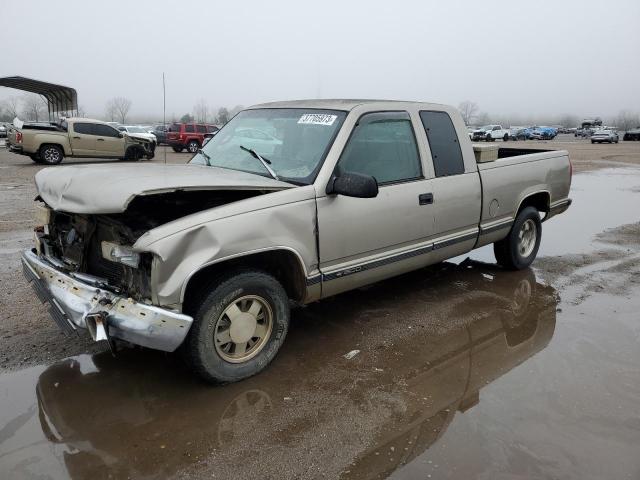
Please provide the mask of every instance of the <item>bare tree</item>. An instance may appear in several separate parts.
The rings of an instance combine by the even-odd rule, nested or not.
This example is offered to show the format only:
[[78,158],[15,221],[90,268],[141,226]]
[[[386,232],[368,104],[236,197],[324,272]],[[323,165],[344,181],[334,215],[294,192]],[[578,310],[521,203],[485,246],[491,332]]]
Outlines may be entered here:
[[206,100],[203,98],[201,98],[194,107],[194,115],[197,122],[207,123],[207,121],[209,110]]
[[45,118],[45,113],[47,110],[47,105],[41,96],[34,94],[28,94],[23,97],[23,113],[24,117],[28,120],[37,122]]
[[618,129],[623,131],[627,131],[640,126],[640,116],[636,113],[626,110],[620,111],[614,121],[615,125]]
[[112,121],[118,121],[124,124],[132,104],[131,100],[124,97],[114,97],[107,102],[106,109],[106,116]]
[[467,100],[460,103],[458,107],[461,114],[466,125],[470,125],[475,117],[476,117],[479,109],[477,104],[468,100]]
[[229,118],[231,118],[244,109],[244,106],[242,105],[236,105],[236,106],[232,108],[229,112]]
[[229,114],[228,110],[224,107],[222,107],[218,110],[218,114],[216,119],[216,123],[220,125],[223,125],[227,123],[229,119]]
[[0,106],[3,111],[4,116],[10,118],[12,121],[14,118],[19,116],[19,110],[20,102],[17,97],[10,97],[4,100]]
[[477,114],[476,121],[481,125],[485,125],[490,123],[491,119],[491,118],[489,114],[485,112],[479,112],[481,113]]

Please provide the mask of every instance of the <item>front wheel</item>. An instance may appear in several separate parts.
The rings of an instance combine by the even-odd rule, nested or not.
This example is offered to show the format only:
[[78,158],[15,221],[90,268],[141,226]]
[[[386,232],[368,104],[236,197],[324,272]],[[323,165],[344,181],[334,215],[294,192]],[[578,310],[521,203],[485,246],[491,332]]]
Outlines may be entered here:
[[503,138],[503,141],[506,142],[507,142],[509,138],[508,134],[505,134]]
[[493,139],[490,134],[487,134],[485,138],[486,141],[489,142],[493,141]]
[[179,147],[173,146],[172,149],[177,153],[181,153],[183,151],[183,147]]
[[494,253],[498,264],[510,270],[520,270],[526,268],[532,263],[536,256],[540,245],[542,229],[539,213],[534,207],[526,207],[518,214],[510,232],[506,238],[494,243]]
[[242,380],[259,372],[271,362],[283,343],[289,326],[290,316],[288,297],[282,285],[272,276],[264,272],[256,270],[237,270],[224,275],[213,282],[193,304],[191,309],[194,316],[194,322],[182,348],[188,363],[195,372],[205,380],[214,383],[224,383]]

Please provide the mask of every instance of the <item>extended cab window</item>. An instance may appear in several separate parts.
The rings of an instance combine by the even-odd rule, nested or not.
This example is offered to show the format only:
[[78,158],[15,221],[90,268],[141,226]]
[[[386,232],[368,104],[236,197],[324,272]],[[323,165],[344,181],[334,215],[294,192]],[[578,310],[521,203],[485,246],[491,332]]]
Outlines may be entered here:
[[109,125],[95,124],[94,127],[94,131],[95,135],[106,137],[119,137],[119,132],[110,126]]
[[74,122],[73,127],[74,132],[81,134],[84,134],[93,135],[94,133],[93,129],[94,125],[90,123],[75,123]]
[[188,125],[185,125],[185,132],[188,133],[194,133],[194,125],[190,124],[186,124]]
[[206,127],[203,125],[196,125],[197,133],[207,133]]
[[420,178],[422,176],[420,160],[414,133],[408,113],[404,112],[377,112],[363,115],[359,120],[340,158],[338,165],[342,170],[374,176],[379,184],[393,183]]
[[450,117],[446,112],[436,111],[420,111],[420,117],[426,132],[432,156],[436,177],[446,176],[460,174],[464,173],[464,163],[459,143],[458,137]]

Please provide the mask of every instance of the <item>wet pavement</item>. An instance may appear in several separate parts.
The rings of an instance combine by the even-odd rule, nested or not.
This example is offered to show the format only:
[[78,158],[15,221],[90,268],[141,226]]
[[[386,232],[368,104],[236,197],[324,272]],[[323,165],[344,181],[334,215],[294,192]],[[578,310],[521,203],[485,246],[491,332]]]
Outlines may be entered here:
[[[279,356],[262,374],[242,382],[218,388],[202,384],[185,369],[177,356],[142,350],[127,350],[113,358],[108,352],[81,355],[0,375],[0,478],[277,478],[409,479],[420,478],[540,478],[597,479],[640,478],[640,212],[640,168],[600,170],[575,176],[571,195],[575,202],[568,212],[544,224],[543,243],[534,269],[509,273],[494,267],[490,248],[474,252],[470,261],[458,259],[320,302],[294,312],[291,331]],[[343,356],[353,350],[361,351],[350,360]]]

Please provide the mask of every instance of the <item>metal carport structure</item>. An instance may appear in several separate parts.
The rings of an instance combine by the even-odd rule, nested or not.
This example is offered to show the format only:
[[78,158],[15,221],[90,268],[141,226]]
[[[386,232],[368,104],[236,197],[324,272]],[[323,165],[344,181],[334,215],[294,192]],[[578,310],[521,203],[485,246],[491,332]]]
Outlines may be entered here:
[[21,90],[41,95],[47,101],[49,121],[55,120],[56,114],[65,113],[77,116],[78,110],[77,91],[73,88],[19,76],[0,77],[0,86]]

